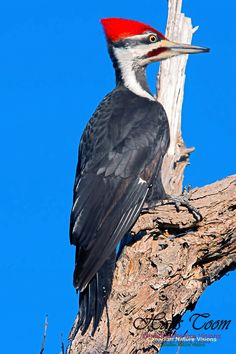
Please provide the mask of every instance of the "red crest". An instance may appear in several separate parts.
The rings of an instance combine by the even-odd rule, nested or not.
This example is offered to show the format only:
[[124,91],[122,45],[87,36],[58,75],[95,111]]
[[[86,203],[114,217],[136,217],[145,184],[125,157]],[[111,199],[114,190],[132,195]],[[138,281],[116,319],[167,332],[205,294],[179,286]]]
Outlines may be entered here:
[[164,39],[165,39],[165,36],[163,35],[158,31],[152,27],[141,22],[130,20],[118,18],[108,18],[106,19],[102,19],[101,22],[103,26],[107,39],[113,42],[118,41],[127,37],[142,34],[149,31],[156,33],[160,37]]

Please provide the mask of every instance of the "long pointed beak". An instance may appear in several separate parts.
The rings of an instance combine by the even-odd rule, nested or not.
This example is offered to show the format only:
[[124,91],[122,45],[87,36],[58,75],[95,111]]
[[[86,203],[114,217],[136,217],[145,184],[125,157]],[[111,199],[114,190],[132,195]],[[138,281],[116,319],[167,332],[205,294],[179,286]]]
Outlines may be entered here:
[[181,44],[169,41],[168,39],[163,39],[155,44],[157,45],[155,47],[153,44],[152,50],[149,51],[145,57],[146,58],[142,61],[143,65],[147,65],[153,62],[161,61],[166,59],[184,54],[194,54],[206,52],[208,52],[211,50],[208,48],[198,46],[194,46],[189,44]]
[[170,56],[174,55],[189,54],[195,54],[199,53],[208,52],[211,50],[208,48],[186,44],[181,44],[169,41],[170,40],[162,40],[162,48],[164,48],[168,49],[169,52],[170,50]]

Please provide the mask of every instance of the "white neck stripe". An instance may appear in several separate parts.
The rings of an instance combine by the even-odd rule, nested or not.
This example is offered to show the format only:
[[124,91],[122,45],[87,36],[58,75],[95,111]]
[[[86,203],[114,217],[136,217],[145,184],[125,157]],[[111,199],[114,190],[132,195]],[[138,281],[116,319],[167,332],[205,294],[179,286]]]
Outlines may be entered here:
[[114,48],[115,55],[118,61],[120,70],[121,70],[121,74],[124,82],[124,85],[131,91],[139,96],[147,98],[150,100],[155,101],[155,98],[140,85],[136,78],[135,72],[133,68],[133,62],[134,61],[130,60],[130,55],[129,50],[125,49],[125,50],[118,48]]

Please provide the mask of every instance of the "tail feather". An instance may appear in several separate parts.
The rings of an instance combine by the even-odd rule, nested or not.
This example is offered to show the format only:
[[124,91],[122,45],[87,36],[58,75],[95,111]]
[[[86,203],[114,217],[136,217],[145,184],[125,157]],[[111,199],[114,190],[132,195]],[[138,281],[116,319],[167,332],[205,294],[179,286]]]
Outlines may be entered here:
[[[115,266],[116,256],[115,250],[95,275],[83,291],[80,292],[79,307],[79,319],[76,331],[81,330],[82,336],[86,332],[89,327],[92,320],[93,320],[93,326],[91,334],[93,336],[98,326],[103,313],[104,308],[111,291],[112,285],[113,274]],[[74,278],[78,276],[78,272],[75,268]],[[74,283],[77,283],[76,279],[74,279]]]

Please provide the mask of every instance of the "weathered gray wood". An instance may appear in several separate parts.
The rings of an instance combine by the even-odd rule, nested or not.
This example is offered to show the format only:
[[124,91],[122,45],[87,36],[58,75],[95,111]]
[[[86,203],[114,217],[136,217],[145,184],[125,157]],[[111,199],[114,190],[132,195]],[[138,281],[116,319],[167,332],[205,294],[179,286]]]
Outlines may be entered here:
[[[188,163],[189,154],[195,149],[191,148],[186,148],[184,144],[181,132],[181,118],[185,79],[185,70],[188,58],[185,54],[181,56],[176,57],[163,61],[160,66],[160,72],[159,76],[160,80],[160,89],[158,93],[158,99],[163,105],[167,113],[169,121],[171,137],[170,147],[164,161],[162,170],[163,182],[166,191],[170,194],[178,195],[181,194],[184,174],[184,170]],[[171,40],[180,43],[190,44],[192,39],[193,31],[195,31],[192,26],[191,19],[187,17],[181,12],[182,0],[169,0],[168,5],[168,16],[166,33],[166,37]]]
[[[136,234],[143,230],[146,235],[131,246],[126,247],[123,255],[117,263],[113,284],[112,294],[108,302],[108,306],[111,334],[109,343],[108,352],[114,354],[143,353],[143,349],[149,347],[153,341],[150,337],[145,338],[143,334],[152,332],[147,328],[138,331],[134,326],[134,320],[140,317],[149,318],[154,315],[162,319],[162,327],[155,330],[155,335],[166,332],[176,318],[183,315],[188,307],[197,301],[206,287],[219,278],[227,271],[236,268],[236,174],[213,184],[192,191],[191,203],[200,210],[204,218],[202,222],[197,224],[192,215],[183,208],[178,214],[173,206],[167,205],[159,206],[140,217],[132,230]],[[70,354],[104,353],[108,332],[106,315],[104,312],[99,330],[92,339],[88,333],[83,337],[78,334],[72,344]],[[161,345],[156,345],[156,349],[152,349],[148,353],[156,353]],[[156,321],[155,326],[159,328],[160,322]],[[174,237],[182,233],[181,237]]]

